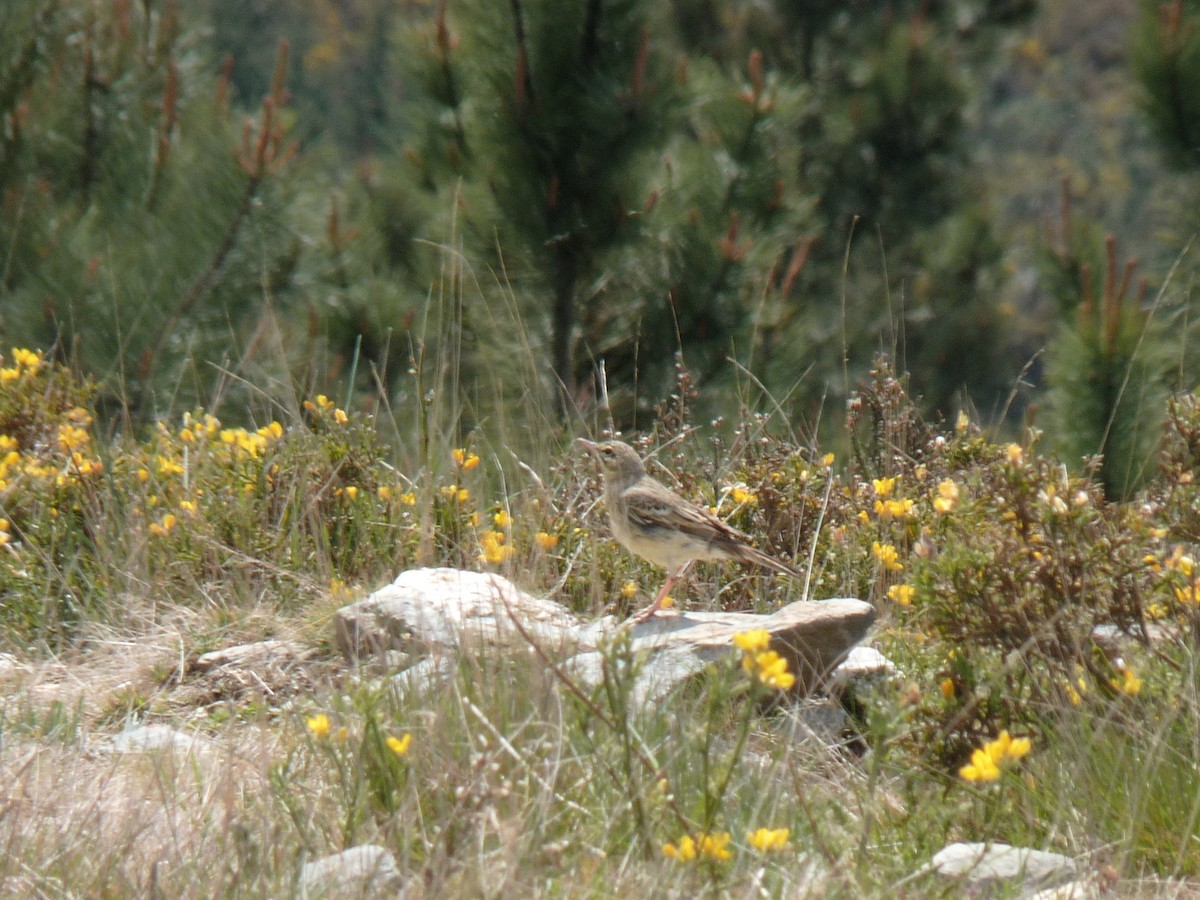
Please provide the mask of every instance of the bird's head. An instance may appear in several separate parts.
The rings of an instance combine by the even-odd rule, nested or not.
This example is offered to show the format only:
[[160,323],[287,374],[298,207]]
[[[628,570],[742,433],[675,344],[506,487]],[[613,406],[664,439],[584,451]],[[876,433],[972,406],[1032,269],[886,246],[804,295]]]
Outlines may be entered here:
[[600,461],[606,481],[612,484],[624,484],[635,481],[646,472],[641,459],[635,450],[627,444],[613,440],[597,443],[580,437],[577,442],[593,453]]

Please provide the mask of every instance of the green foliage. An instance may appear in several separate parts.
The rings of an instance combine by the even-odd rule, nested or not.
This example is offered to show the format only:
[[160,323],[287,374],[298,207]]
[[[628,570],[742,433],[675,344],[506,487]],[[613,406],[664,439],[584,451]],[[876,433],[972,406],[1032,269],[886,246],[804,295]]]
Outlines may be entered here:
[[[1128,497],[1145,480],[1161,435],[1160,423],[1167,396],[1172,357],[1163,328],[1145,304],[1146,285],[1144,279],[1131,297],[1135,261],[1128,262],[1119,277],[1115,238],[1106,240],[1103,283],[1093,288],[1092,265],[1075,254],[1073,242],[1049,260],[1059,273],[1053,282],[1062,288],[1061,306],[1074,312],[1065,320],[1047,351],[1046,367],[1048,424],[1060,457],[1072,465],[1098,454],[1100,475],[1106,491],[1113,497]],[[1077,288],[1071,285],[1070,272],[1078,271]]]
[[1176,166],[1193,168],[1200,163],[1200,52],[1200,15],[1194,3],[1179,0],[1163,3],[1146,1],[1141,4],[1138,22],[1133,35],[1131,62],[1141,87],[1144,110],[1164,154]]

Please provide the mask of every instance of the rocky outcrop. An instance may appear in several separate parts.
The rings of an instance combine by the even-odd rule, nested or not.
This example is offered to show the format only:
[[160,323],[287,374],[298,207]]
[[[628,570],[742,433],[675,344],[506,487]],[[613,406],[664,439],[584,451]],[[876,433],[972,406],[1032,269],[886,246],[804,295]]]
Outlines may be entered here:
[[792,603],[770,614],[723,612],[661,613],[650,621],[630,626],[608,618],[586,625],[559,603],[529,595],[499,575],[441,568],[410,570],[368,598],[340,609],[335,616],[335,642],[352,659],[401,651],[419,675],[400,675],[404,688],[446,677],[453,669],[444,663],[449,651],[487,648],[536,650],[562,661],[563,671],[586,686],[598,685],[604,676],[604,648],[628,627],[629,654],[639,661],[639,673],[633,689],[634,701],[643,703],[658,698],[717,659],[729,656],[734,634],[760,628],[771,635],[771,647],[785,657],[798,682],[794,690],[802,695],[820,687],[865,637],[876,615],[872,605],[852,598]]

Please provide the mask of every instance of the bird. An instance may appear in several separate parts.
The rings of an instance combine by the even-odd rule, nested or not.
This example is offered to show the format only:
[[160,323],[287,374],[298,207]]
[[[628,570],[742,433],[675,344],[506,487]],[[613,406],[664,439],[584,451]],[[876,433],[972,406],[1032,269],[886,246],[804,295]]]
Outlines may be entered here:
[[651,619],[661,607],[668,592],[689,564],[696,560],[732,560],[760,566],[778,573],[799,577],[801,573],[791,566],[764,553],[750,544],[750,538],[706,510],[685,499],[650,476],[636,450],[624,442],[613,440],[598,443],[579,437],[578,442],[600,460],[606,487],[605,497],[612,532],[615,539],[633,554],[667,570],[668,577],[654,601],[631,619],[636,623]]

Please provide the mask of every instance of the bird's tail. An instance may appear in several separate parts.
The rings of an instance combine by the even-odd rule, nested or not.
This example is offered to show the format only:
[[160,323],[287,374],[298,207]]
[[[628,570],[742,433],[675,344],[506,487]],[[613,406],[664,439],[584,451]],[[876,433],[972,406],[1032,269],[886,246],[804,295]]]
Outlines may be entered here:
[[803,574],[794,567],[779,560],[751,546],[740,546],[738,550],[738,559],[743,562],[755,564],[775,572],[802,579]]

